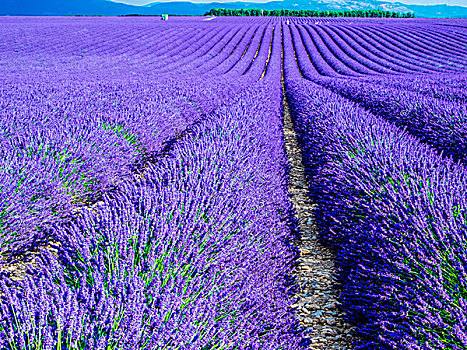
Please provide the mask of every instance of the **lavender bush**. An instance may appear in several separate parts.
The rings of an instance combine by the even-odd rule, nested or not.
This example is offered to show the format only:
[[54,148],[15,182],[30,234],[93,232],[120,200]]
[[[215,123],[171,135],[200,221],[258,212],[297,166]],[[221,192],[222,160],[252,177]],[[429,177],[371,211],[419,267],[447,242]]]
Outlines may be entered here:
[[[297,288],[291,276],[299,250],[291,243],[296,227],[287,191],[287,166],[281,120],[281,81],[282,73],[311,184],[310,193],[319,207],[317,215],[322,241],[335,249],[340,270],[341,298],[349,319],[356,325],[356,349],[466,349],[466,221],[464,147],[465,81],[467,33],[463,20],[420,19],[308,18],[217,18],[208,22],[200,17],[156,21],[152,18],[4,18],[0,19],[0,249],[0,348],[12,349],[300,349],[309,345],[290,306]],[[16,280],[4,267],[34,249],[40,250],[25,279]],[[49,243],[56,249],[56,254],[42,247]]]
[[[3,304],[2,321],[4,348],[9,342],[27,347],[40,341],[38,332],[42,329],[43,348],[57,347],[61,343],[62,348],[156,348],[171,347],[183,349],[222,348],[277,349],[297,349],[300,341],[292,332],[297,325],[290,307],[290,286],[287,277],[291,271],[290,263],[296,253],[290,245],[290,231],[287,225],[287,216],[291,206],[287,198],[283,166],[285,162],[280,125],[280,92],[267,87],[270,82],[266,80],[219,109],[182,144],[175,146],[171,156],[155,167],[149,166],[143,182],[129,181],[114,198],[107,197],[94,215],[89,209],[74,223],[52,229],[50,233],[58,242],[59,259],[44,250],[38,272],[34,278],[18,284],[19,292],[3,287],[3,292],[8,295],[9,304]],[[31,309],[32,320],[26,312],[21,319],[12,318],[14,311]],[[266,96],[274,96],[275,104],[259,104],[252,101],[266,101]],[[14,322],[22,324],[24,328],[13,333]],[[57,306],[44,315],[44,304]]]
[[320,227],[325,239],[337,249],[342,270],[343,302],[357,323],[360,334],[366,341],[355,348],[362,349],[439,349],[447,346],[452,349],[462,349],[467,346],[466,312],[466,272],[467,256],[464,242],[467,232],[466,202],[463,189],[467,186],[467,171],[449,159],[444,160],[419,141],[335,94],[311,83],[288,80],[287,87],[313,183],[311,193],[320,206]]

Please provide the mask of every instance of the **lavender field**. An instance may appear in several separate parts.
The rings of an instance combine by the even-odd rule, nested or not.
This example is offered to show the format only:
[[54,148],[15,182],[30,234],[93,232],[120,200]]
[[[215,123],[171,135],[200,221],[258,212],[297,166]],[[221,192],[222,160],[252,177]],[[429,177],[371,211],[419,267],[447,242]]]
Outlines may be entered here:
[[[467,20],[425,19],[234,17],[230,18],[172,17],[166,22],[154,17],[0,17],[0,349],[159,349],[262,349],[404,349],[408,350],[467,349]],[[306,254],[299,242],[302,235],[290,194],[292,166],[286,146],[284,115],[289,112],[305,167],[307,195],[314,205],[312,220],[320,243],[332,250],[336,272],[334,287],[340,295],[334,313],[351,325],[352,342],[343,347],[337,326],[317,312],[307,312],[307,321],[298,316],[295,306],[301,293],[295,273],[300,256]],[[314,320],[323,323],[332,348],[316,343],[310,335],[317,329],[306,325]]]

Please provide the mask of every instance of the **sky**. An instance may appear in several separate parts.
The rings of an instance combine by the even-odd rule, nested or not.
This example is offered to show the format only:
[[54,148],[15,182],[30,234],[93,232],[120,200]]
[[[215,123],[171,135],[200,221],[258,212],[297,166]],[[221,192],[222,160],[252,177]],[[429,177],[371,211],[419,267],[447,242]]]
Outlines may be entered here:
[[[390,2],[399,2],[411,5],[436,5],[447,4],[453,6],[463,6],[467,7],[467,0],[383,0]],[[117,2],[133,5],[144,5],[156,2],[177,1],[189,1],[195,3],[225,2],[234,2],[240,0],[178,0],[111,0]],[[273,1],[271,0],[247,0],[248,2],[252,2],[259,3]]]
[[227,2],[238,2],[263,3],[273,1],[278,1],[276,0],[223,0],[112,0],[110,1],[117,2],[118,2],[131,5],[145,5],[150,4],[156,2],[171,2],[182,1],[186,2],[186,1],[194,3],[203,3],[220,2],[218,3]]

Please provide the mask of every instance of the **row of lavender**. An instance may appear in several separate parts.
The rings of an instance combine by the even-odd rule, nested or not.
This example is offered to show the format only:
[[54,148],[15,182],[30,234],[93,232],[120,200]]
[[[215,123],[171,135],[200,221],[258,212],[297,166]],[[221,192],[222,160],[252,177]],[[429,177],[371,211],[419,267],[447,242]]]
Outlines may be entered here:
[[[141,62],[124,72],[107,69],[89,70],[89,62],[106,61],[109,53],[94,56],[72,69],[73,80],[68,79],[70,66],[52,65],[36,77],[27,76],[35,69],[24,70],[18,82],[17,72],[5,70],[0,90],[2,162],[1,184],[3,194],[0,204],[1,215],[0,228],[2,235],[1,252],[12,251],[17,254],[44,240],[41,229],[50,223],[61,220],[75,208],[87,203],[96,201],[99,195],[118,185],[118,180],[129,175],[136,165],[155,158],[189,127],[202,119],[225,99],[237,93],[266,73],[273,28],[264,26],[259,36],[258,28],[233,27],[238,36],[245,33],[241,41],[205,37],[216,57],[205,56],[183,63],[181,57],[186,54],[184,45],[178,45],[178,56],[175,48],[157,62],[161,65],[191,71],[182,75],[167,76],[161,81],[154,76],[152,69]],[[45,30],[41,41],[37,37],[35,27],[23,38],[26,43],[31,38],[38,42],[46,42],[50,34]],[[115,23],[111,20],[101,25],[104,32]],[[36,49],[45,54],[49,54],[49,47]],[[58,62],[66,58],[66,54],[55,56]],[[36,57],[35,51],[24,56]],[[127,31],[141,29],[128,26]],[[65,35],[61,42],[67,43]],[[215,77],[229,71],[225,76]],[[15,57],[4,57],[13,61]],[[200,47],[207,43],[201,41]]]
[[360,81],[365,82],[369,82],[375,85],[383,86],[388,89],[407,90],[413,92],[420,93],[429,97],[451,101],[455,101],[463,103],[467,102],[467,82],[465,73],[449,74],[423,75],[411,76],[409,80],[405,75],[396,77],[392,76],[381,76],[377,78],[373,76],[366,78],[360,78]]
[[[435,98],[429,95],[404,89],[397,89],[393,85],[385,86],[359,80],[347,79],[331,79],[316,77],[314,80],[366,108],[390,121],[418,137],[421,141],[429,144],[434,148],[463,162],[467,160],[467,105],[461,101],[451,101],[447,98]],[[467,73],[456,75],[453,81],[465,84]],[[447,89],[446,95],[450,96],[455,93],[456,89]],[[398,81],[393,78],[386,78],[393,83]]]
[[280,115],[280,89],[268,87],[269,79],[249,89],[215,112],[186,139],[174,147],[170,157],[147,169],[144,180],[138,183],[136,179],[122,183],[120,193],[112,198],[104,196],[104,202],[93,211],[84,209],[81,217],[71,224],[55,227],[48,232],[58,241],[58,260],[44,249],[35,277],[16,284],[22,292],[13,292],[13,282],[2,285],[7,300],[2,305],[2,328],[2,348],[43,349],[89,349],[160,349],[165,348],[190,349],[227,348],[262,349],[298,349],[300,339],[295,335],[297,322],[290,307],[292,288],[288,278],[295,253],[290,244],[291,235],[287,220],[290,204],[287,198],[284,168],[286,160],[283,150]]
[[[101,201],[92,208],[85,208],[67,220],[61,219],[39,229],[42,234],[56,242],[57,258],[45,249],[41,250],[37,268],[24,280],[14,281],[1,272],[0,345],[1,349],[219,349],[232,348],[253,349],[298,349],[304,344],[297,330],[298,323],[291,308],[294,287],[290,279],[292,263],[298,253],[291,244],[290,216],[291,206],[287,196],[286,159],[282,137],[280,77],[281,31],[269,26],[258,28],[261,33],[241,42],[230,41],[215,50],[231,64],[227,78],[213,78],[225,68],[215,64],[209,73],[188,84],[167,80],[162,84],[143,76],[146,72],[141,66],[134,81],[126,81],[128,76],[112,78],[103,83],[78,70],[82,82],[53,86],[37,78],[32,86],[22,86],[9,82],[3,90],[4,112],[2,120],[5,144],[10,146],[10,169],[18,152],[27,161],[22,169],[28,178],[28,188],[39,190],[46,169],[51,175],[50,188],[66,187],[70,192],[64,203],[85,194],[93,195],[100,191]],[[20,197],[28,202],[27,189],[19,184],[19,191],[9,198],[10,203]],[[52,195],[38,200],[58,201],[53,191]],[[104,184],[117,186],[110,194]],[[83,174],[96,181],[87,184]],[[18,222],[4,226],[19,229]],[[195,75],[183,74],[179,78],[190,79]],[[27,217],[26,212],[17,211],[18,216]]]
[[[0,43],[0,51],[15,56],[16,60],[1,62],[5,69],[16,70],[22,60],[21,66],[41,74],[42,70],[58,66],[70,77],[76,64],[97,71],[112,71],[115,75],[124,74],[145,65],[150,75],[171,74],[175,71],[191,74],[193,69],[203,68],[203,74],[208,72],[210,63],[220,62],[219,48],[224,44],[249,42],[252,35],[261,37],[265,28],[273,25],[280,18],[247,19],[248,25],[235,18],[210,21],[199,19],[161,23],[151,19],[127,19],[101,19],[108,22],[104,27],[98,20],[68,21],[59,18],[46,24],[32,21],[30,29],[25,30],[22,21],[10,23],[10,29],[4,30],[5,38],[11,38]],[[303,54],[309,56],[308,68],[322,75],[339,76],[356,76],[382,74],[457,72],[466,68],[467,35],[457,26],[442,25],[442,22],[424,21],[410,22],[402,20],[356,20],[349,23],[344,20],[335,20],[329,23],[316,24],[312,21],[292,19],[290,27],[297,46],[304,46]],[[63,36],[70,39],[65,41],[53,34],[59,29],[64,31]],[[29,31],[47,30],[37,37],[31,36]],[[171,64],[166,65],[166,58],[172,58]],[[202,63],[201,67],[192,61]]]
[[[406,81],[410,76],[351,78],[325,78],[315,69],[316,53],[310,53],[311,61],[297,39],[297,30],[285,27],[284,34],[286,88],[311,182],[310,193],[319,206],[318,222],[324,240],[335,248],[341,270],[342,301],[360,336],[356,349],[463,349],[467,347],[467,272],[467,248],[465,244],[467,232],[467,202],[465,194],[467,172],[463,163],[465,159],[465,123],[466,111],[456,90],[465,84],[465,76],[444,76],[445,81],[452,82],[453,89],[445,88],[440,96]],[[435,77],[417,76],[418,81],[428,81],[439,86],[443,82]],[[463,161],[457,164],[447,153]]]
[[[367,68],[366,76],[356,77],[355,72],[360,66],[349,61],[347,66],[343,66],[340,78],[331,78],[323,75],[334,76],[333,72],[325,63],[333,60],[319,57],[325,52],[314,46],[307,40],[300,41],[300,29],[290,27],[290,35],[292,36],[298,62],[302,76],[328,88],[355,102],[401,127],[407,128],[409,132],[440,151],[464,162],[467,149],[466,139],[467,131],[466,119],[467,115],[465,87],[466,73],[461,71],[456,74],[442,74],[442,69],[435,75],[427,75],[430,71],[419,70],[416,76],[410,76],[409,80],[406,75],[371,74],[369,63]],[[459,40],[444,48],[446,57],[460,62],[464,68],[467,63],[466,49],[467,41]],[[344,62],[346,56],[334,49],[333,53],[335,62]],[[420,62],[418,56],[414,56],[410,59],[405,59],[408,65],[414,66]],[[455,44],[465,48],[461,56],[455,49]],[[394,32],[397,38],[404,36],[404,33]],[[360,73],[365,74],[362,64]],[[435,51],[435,44],[430,50]]]
[[300,59],[301,69],[308,74],[314,74],[345,77],[380,74],[433,73],[462,71],[467,65],[467,37],[444,30],[441,31],[428,25],[418,28],[413,25],[390,25],[378,27],[364,22],[360,25],[311,25],[301,24],[288,26],[294,41]]
[[[131,79],[133,75],[140,75],[143,69],[145,75],[155,78],[168,75],[188,73],[189,77],[195,72],[205,74],[216,68],[216,74],[222,74],[228,71],[237,52],[243,53],[245,46],[253,48],[256,40],[262,37],[267,27],[269,31],[272,26],[261,22],[250,25],[236,21],[228,21],[223,24],[191,20],[170,22],[170,24],[162,24],[151,19],[144,19],[134,22],[130,20],[124,22],[120,19],[111,18],[98,21],[84,20],[80,21],[63,19],[51,21],[44,20],[30,23],[26,20],[10,23],[4,20],[10,26],[5,26],[2,34],[9,39],[0,44],[0,50],[4,56],[0,62],[2,69],[11,76],[20,69],[32,70],[36,74],[51,74],[51,69],[58,69],[54,73],[72,81],[77,67],[81,70],[92,70],[96,79]],[[265,43],[270,38],[266,32],[264,39]],[[58,31],[62,32],[60,36],[54,35]],[[24,29],[26,23],[29,27]]]

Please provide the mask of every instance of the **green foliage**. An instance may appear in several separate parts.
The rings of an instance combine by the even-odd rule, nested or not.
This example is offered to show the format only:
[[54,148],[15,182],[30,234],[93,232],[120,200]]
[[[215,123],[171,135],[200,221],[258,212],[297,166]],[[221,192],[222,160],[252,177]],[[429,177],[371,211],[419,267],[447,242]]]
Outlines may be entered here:
[[401,13],[379,10],[374,10],[330,11],[302,10],[289,10],[285,9],[277,10],[247,9],[212,9],[204,14],[206,16],[275,16],[312,17],[365,17],[400,18],[415,18],[414,13]]

